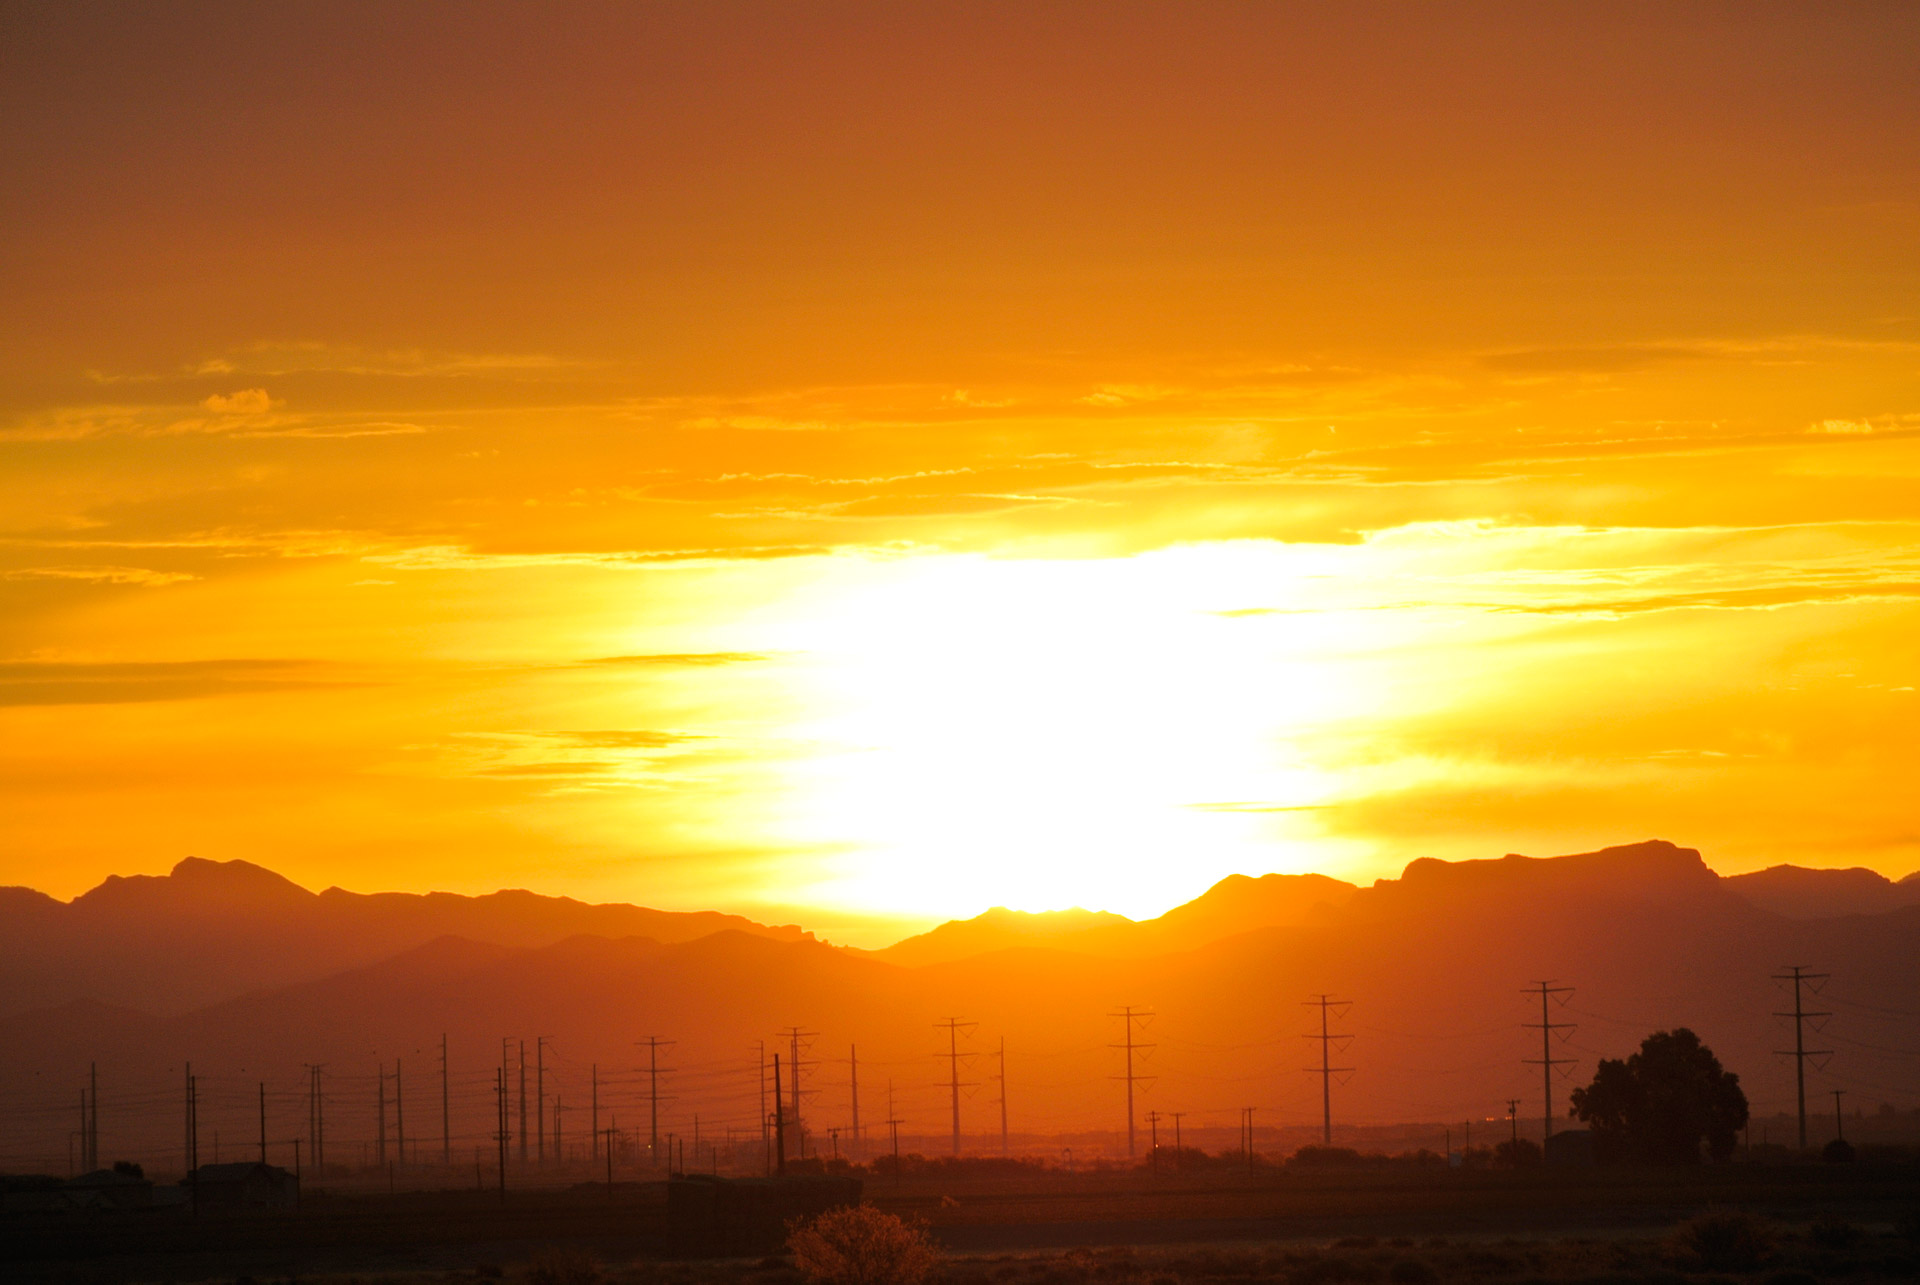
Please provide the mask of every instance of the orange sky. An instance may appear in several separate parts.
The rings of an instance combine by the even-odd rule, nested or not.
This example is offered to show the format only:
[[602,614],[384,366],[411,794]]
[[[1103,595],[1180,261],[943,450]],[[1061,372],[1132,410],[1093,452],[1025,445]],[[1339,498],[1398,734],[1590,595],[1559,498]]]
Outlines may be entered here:
[[496,888],[795,915],[853,938],[1001,904],[1155,913],[1232,870],[1389,874],[1415,856],[1570,851],[1658,835],[1700,847],[1723,872],[1776,863],[1920,867],[1911,795],[1920,663],[1920,12],[1907,4],[1562,6],[896,5],[0,6],[0,861],[0,878],[71,896],[108,873],[164,869],[185,854],[256,859],[310,886]]

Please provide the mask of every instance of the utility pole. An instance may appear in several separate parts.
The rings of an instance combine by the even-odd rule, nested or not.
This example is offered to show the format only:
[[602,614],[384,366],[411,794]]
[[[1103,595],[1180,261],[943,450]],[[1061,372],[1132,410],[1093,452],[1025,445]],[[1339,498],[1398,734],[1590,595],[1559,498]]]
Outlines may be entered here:
[[1841,1100],[1844,1090],[1840,1089],[1831,1090],[1835,1102],[1836,1124],[1836,1140],[1844,1142],[1844,1130]]
[[1181,1122],[1184,1112],[1169,1112],[1174,1123],[1175,1137],[1175,1150],[1174,1154],[1175,1170],[1179,1169],[1182,1162],[1181,1153],[1183,1149],[1182,1145]]
[[84,1143],[86,1169],[90,1172],[99,1169],[98,1138],[98,1089],[97,1062],[90,1062],[89,1077],[89,1106]]
[[267,1162],[266,1109],[266,1092],[264,1082],[259,1082],[259,1162],[264,1166]]
[[1520,1099],[1507,1099],[1507,1113],[1510,1123],[1511,1137],[1516,1153],[1518,1140],[1517,1129],[1517,1113],[1520,1103]]
[[971,1030],[978,1024],[970,1022],[962,1022],[955,1018],[951,1017],[935,1025],[936,1029],[944,1028],[948,1031],[950,1047],[946,1056],[950,1063],[952,1150],[956,1157],[961,1154],[960,1098],[961,1083],[958,1079],[957,1033],[960,1028]]
[[196,1217],[199,1211],[198,1192],[198,1135],[197,1112],[197,1078],[192,1074],[190,1062],[186,1067],[187,1164],[193,1210]]
[[850,1151],[856,1160],[862,1157],[864,1151],[861,1140],[857,1062],[857,1046],[850,1044],[850,1056],[849,1061],[850,1075],[851,1131]]
[[769,1173],[771,1170],[771,1141],[769,1135],[769,1114],[767,1110],[767,1066],[764,1040],[757,1041],[760,1103],[759,1108],[760,1127],[762,1138],[763,1166]]
[[1351,1035],[1329,1033],[1329,1012],[1331,1008],[1339,1007],[1343,1015],[1350,1006],[1350,1002],[1335,1000],[1324,993],[1312,1000],[1303,1002],[1304,1006],[1316,1006],[1320,1009],[1321,1031],[1317,1036],[1309,1033],[1304,1038],[1317,1039],[1322,1043],[1322,1065],[1319,1069],[1307,1068],[1308,1073],[1321,1075],[1323,1082],[1323,1145],[1331,1145],[1331,1121],[1330,1088],[1332,1075],[1350,1073],[1355,1069],[1350,1067],[1338,1068],[1332,1067],[1330,1061],[1330,1045],[1334,1040],[1351,1040]]
[[894,1178],[897,1183],[900,1177],[899,1140],[899,1126],[902,1122],[896,1115],[894,1109],[893,1083],[890,1078],[888,1082],[888,1118],[884,1123],[889,1127],[894,1168]]
[[396,1056],[394,1076],[395,1102],[396,1160],[397,1167],[404,1168],[406,1162],[402,1068],[402,1060]]
[[775,1147],[775,1173],[784,1177],[785,1157],[784,1127],[785,1129],[784,1107],[781,1089],[780,1057],[777,1051],[773,1056],[773,1073],[775,1113],[773,1132]]
[[[1537,1063],[1542,1066],[1543,1080],[1543,1159],[1547,1142],[1550,1138],[1554,1114],[1554,1097],[1552,1089],[1554,1066],[1562,1064],[1571,1064],[1575,1059],[1552,1059],[1552,1037],[1555,1030],[1562,1029],[1573,1030],[1575,1023],[1552,1023],[1550,1016],[1549,996],[1570,995],[1575,988],[1567,986],[1553,986],[1551,980],[1542,980],[1526,989],[1523,993],[1538,993],[1540,998],[1542,1022],[1538,1024],[1524,1024],[1529,1029],[1536,1027],[1541,1030],[1543,1056]],[[1524,1064],[1535,1064],[1535,1060],[1525,1059]]]
[[386,1100],[385,1096],[386,1076],[384,1061],[377,1064],[377,1128],[374,1160],[376,1165],[384,1167],[386,1163]]
[[805,1129],[802,1111],[802,1089],[801,1085],[803,1066],[802,1053],[810,1050],[810,1044],[803,1050],[802,1041],[812,1039],[817,1033],[794,1026],[784,1030],[789,1043],[789,1056],[787,1071],[791,1081],[791,1124],[796,1130],[798,1144],[801,1156],[805,1156]]
[[1005,1037],[1001,1036],[998,1051],[998,1072],[999,1095],[1001,1146],[1001,1153],[1003,1157],[1010,1155],[1006,1087]]
[[309,1072],[309,1148],[316,1173],[324,1170],[324,1098],[322,1084],[323,1064],[305,1064]]
[[590,1160],[597,1160],[599,1156],[598,1093],[597,1062],[591,1065],[591,1135]]
[[1134,1087],[1136,1080],[1145,1080],[1153,1077],[1136,1076],[1133,1069],[1135,1050],[1153,1049],[1153,1044],[1136,1041],[1134,1037],[1135,1023],[1139,1024],[1142,1030],[1155,1014],[1150,1010],[1136,1010],[1131,1006],[1124,1006],[1120,1011],[1108,1013],[1110,1018],[1120,1018],[1123,1023],[1123,1043],[1108,1045],[1112,1048],[1125,1049],[1125,1074],[1119,1078],[1126,1082],[1126,1095],[1128,1155],[1131,1160],[1136,1154],[1136,1121]]
[[498,1152],[498,1186],[500,1202],[504,1205],[506,1200],[506,1174],[509,1145],[509,1104],[507,1067],[504,1063],[496,1071],[496,1128],[494,1134]]
[[1804,1041],[1804,1024],[1807,1019],[1822,1019],[1832,1015],[1828,1012],[1813,1012],[1804,1010],[1802,999],[1802,984],[1825,981],[1829,975],[1808,973],[1805,966],[1782,966],[1787,971],[1772,978],[1777,981],[1791,981],[1793,985],[1794,1005],[1792,1013],[1775,1013],[1776,1017],[1790,1017],[1794,1020],[1795,1048],[1791,1053],[1777,1052],[1777,1056],[1791,1056],[1795,1058],[1799,1148],[1803,1151],[1807,1148],[1807,1118],[1805,1094],[1805,1066],[1807,1058],[1831,1056],[1831,1050],[1807,1050]]
[[1155,1110],[1150,1110],[1147,1114],[1147,1118],[1150,1128],[1150,1165],[1154,1173],[1158,1174],[1159,1164],[1157,1134],[1157,1125],[1161,1115]]
[[450,1107],[450,1082],[447,1035],[443,1033],[441,1044],[443,1152],[443,1164],[451,1168]]
[[528,1146],[528,1114],[526,1065],[524,1039],[517,1039],[519,1071],[519,1160],[522,1167],[526,1166],[529,1157]]
[[[649,1052],[650,1112],[650,1132],[649,1155],[658,1164],[659,1131],[658,1126],[658,1106],[659,1102],[658,1081],[660,1070],[657,1060],[658,1048],[671,1046],[677,1041],[665,1040],[651,1035],[636,1044],[645,1046]],[[667,1160],[671,1168],[671,1156]]]
[[546,1160],[545,1133],[544,1058],[544,1045],[551,1038],[546,1036],[536,1036],[536,1091],[535,1114],[536,1144],[536,1165],[544,1165]]

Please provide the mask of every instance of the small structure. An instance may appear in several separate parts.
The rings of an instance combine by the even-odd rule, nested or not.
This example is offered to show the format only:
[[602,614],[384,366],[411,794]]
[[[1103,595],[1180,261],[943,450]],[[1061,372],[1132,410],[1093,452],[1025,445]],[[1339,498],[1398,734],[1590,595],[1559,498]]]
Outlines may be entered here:
[[863,1183],[858,1178],[834,1175],[731,1179],[702,1175],[689,1175],[668,1181],[669,1220],[677,1251],[690,1255],[732,1256],[773,1252],[783,1246],[791,1221],[815,1217],[831,1209],[860,1203]]
[[1554,1134],[1548,1139],[1544,1157],[1545,1164],[1551,1167],[1571,1168],[1595,1166],[1596,1162],[1593,1132],[1587,1128],[1569,1130]]
[[118,1210],[148,1208],[154,1204],[154,1183],[135,1165],[117,1165],[113,1168],[93,1171],[70,1180],[67,1185],[74,1207]]
[[297,1177],[286,1169],[258,1162],[242,1162],[201,1166],[182,1180],[181,1185],[202,1208],[260,1208],[291,1207],[298,1202],[299,1189]]
[[48,1176],[0,1177],[0,1210],[9,1213],[92,1213],[150,1209],[157,1204],[154,1185],[133,1165],[93,1171],[64,1181]]

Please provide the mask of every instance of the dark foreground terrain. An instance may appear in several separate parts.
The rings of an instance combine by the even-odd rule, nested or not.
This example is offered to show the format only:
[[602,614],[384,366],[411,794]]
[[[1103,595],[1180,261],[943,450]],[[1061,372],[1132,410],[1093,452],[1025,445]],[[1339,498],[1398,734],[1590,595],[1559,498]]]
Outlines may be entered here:
[[[868,1183],[867,1199],[884,1210],[924,1221],[947,1253],[938,1278],[960,1285],[1008,1282],[1276,1280],[1299,1285],[1429,1285],[1440,1281],[1666,1283],[1913,1280],[1920,1276],[1920,1165],[1741,1165],[1686,1171],[1436,1171],[1149,1175],[1045,1172],[1013,1177],[930,1177]],[[100,1216],[72,1222],[11,1221],[0,1232],[0,1279],[80,1285],[143,1281],[355,1281],[396,1285],[502,1280],[540,1285],[584,1285],[741,1279],[780,1285],[799,1279],[780,1256],[699,1260],[678,1255],[662,1183],[494,1194],[474,1191],[388,1195],[311,1193],[298,1212]]]

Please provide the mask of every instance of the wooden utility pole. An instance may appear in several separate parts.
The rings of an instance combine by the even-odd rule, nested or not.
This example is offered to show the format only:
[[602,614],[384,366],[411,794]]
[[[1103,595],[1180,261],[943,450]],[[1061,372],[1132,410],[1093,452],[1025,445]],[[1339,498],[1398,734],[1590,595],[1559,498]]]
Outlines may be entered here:
[[[1550,1138],[1554,1114],[1553,1074],[1555,1065],[1570,1064],[1576,1059],[1553,1059],[1551,1039],[1554,1031],[1562,1029],[1571,1030],[1576,1024],[1550,1022],[1549,996],[1570,995],[1575,988],[1563,986],[1553,986],[1550,980],[1537,982],[1523,993],[1538,993],[1541,1001],[1542,1022],[1538,1024],[1524,1024],[1530,1029],[1537,1027],[1542,1032],[1543,1056],[1537,1063],[1542,1066],[1543,1080],[1543,1159],[1547,1142]],[[1526,1064],[1535,1064],[1535,1060],[1525,1059]]]
[[773,1058],[773,1075],[775,1110],[773,1130],[775,1145],[775,1174],[784,1176],[785,1167],[784,1110],[781,1089],[781,1073],[779,1053],[774,1053]]
[[1005,1039],[1003,1035],[999,1041],[998,1058],[998,1074],[1001,1146],[1001,1153],[1003,1157],[1010,1154],[1009,1143],[1008,1114],[1006,1080],[1006,1059]]
[[443,1033],[441,1044],[443,1149],[443,1164],[451,1168],[450,1099],[450,1082],[447,1035]]
[[1138,1022],[1143,1030],[1154,1015],[1151,1010],[1136,1010],[1131,1006],[1124,1006],[1120,1011],[1111,1013],[1109,1017],[1122,1019],[1123,1025],[1123,1043],[1108,1046],[1125,1050],[1125,1074],[1119,1078],[1125,1081],[1126,1093],[1128,1155],[1131,1160],[1136,1154],[1136,1123],[1134,1086],[1136,1081],[1151,1078],[1136,1075],[1133,1070],[1135,1050],[1151,1049],[1154,1045],[1134,1040],[1134,1026]]
[[946,1056],[950,1063],[952,1151],[955,1156],[961,1155],[960,1092],[962,1085],[958,1078],[957,1030],[964,1028],[971,1030],[976,1024],[951,1017],[936,1025],[936,1029],[943,1028],[948,1031],[950,1047]]
[[857,1058],[857,1046],[850,1044],[850,1055],[849,1062],[850,1072],[851,1136],[850,1151],[857,1160],[863,1155],[859,1114],[859,1100]]
[[396,1160],[397,1167],[404,1168],[406,1162],[402,1065],[401,1059],[397,1057],[394,1074],[395,1104]]
[[496,1071],[496,1127],[494,1135],[498,1150],[498,1186],[500,1201],[504,1205],[506,1198],[506,1176],[509,1142],[509,1090],[506,1066],[504,1064]]
[[385,1096],[386,1076],[384,1061],[377,1064],[377,1124],[374,1160],[376,1165],[384,1167],[386,1163],[386,1100]]
[[1321,1075],[1323,1083],[1323,1145],[1331,1145],[1331,1119],[1330,1088],[1332,1075],[1348,1073],[1355,1069],[1350,1067],[1332,1067],[1330,1061],[1330,1046],[1332,1041],[1352,1039],[1349,1035],[1329,1033],[1329,1009],[1339,1007],[1343,1014],[1350,1005],[1345,1001],[1337,1001],[1324,993],[1311,1000],[1303,1002],[1304,1006],[1319,1007],[1321,1029],[1318,1035],[1310,1033],[1304,1037],[1319,1040],[1322,1046],[1322,1064],[1320,1068],[1308,1068],[1308,1072]]
[[[649,1155],[654,1164],[660,1164],[658,1152],[659,1142],[658,1107],[659,1101],[659,1075],[661,1071],[657,1061],[658,1050],[662,1047],[671,1047],[676,1041],[660,1039],[652,1035],[637,1043],[646,1047],[649,1053],[650,1140]],[[670,1169],[672,1159],[669,1155],[667,1162]]]
[[536,1091],[535,1112],[536,1148],[535,1153],[536,1165],[544,1165],[546,1160],[545,1131],[544,1058],[544,1046],[550,1037],[536,1036]]
[[1808,973],[1805,966],[1783,966],[1786,971],[1773,977],[1777,981],[1792,981],[1795,1007],[1791,1013],[1775,1013],[1776,1017],[1790,1017],[1794,1020],[1795,1048],[1791,1053],[1777,1052],[1777,1056],[1791,1056],[1795,1058],[1799,1149],[1804,1151],[1808,1145],[1804,1071],[1807,1058],[1831,1056],[1831,1050],[1810,1050],[1805,1047],[1804,1025],[1807,1020],[1830,1017],[1832,1013],[1806,1011],[1802,1005],[1802,985],[1824,980],[1830,975]]

